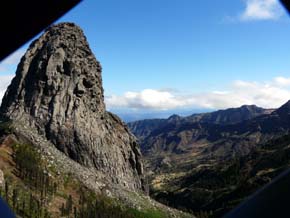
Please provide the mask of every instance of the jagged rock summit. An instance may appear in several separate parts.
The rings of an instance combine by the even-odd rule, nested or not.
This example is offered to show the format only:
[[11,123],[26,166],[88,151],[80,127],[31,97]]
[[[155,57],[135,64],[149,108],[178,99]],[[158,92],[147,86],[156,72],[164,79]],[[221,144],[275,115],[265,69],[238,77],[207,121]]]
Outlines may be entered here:
[[115,115],[105,111],[101,72],[102,68],[90,49],[82,30],[76,25],[72,23],[61,23],[48,28],[42,36],[31,44],[18,66],[15,77],[8,88],[2,101],[1,110],[1,116],[9,119],[21,129],[21,125],[25,125],[50,142],[59,150],[82,165],[102,172],[112,183],[117,184],[139,191],[142,187],[141,179],[143,171],[140,152],[135,138],[119,118]]

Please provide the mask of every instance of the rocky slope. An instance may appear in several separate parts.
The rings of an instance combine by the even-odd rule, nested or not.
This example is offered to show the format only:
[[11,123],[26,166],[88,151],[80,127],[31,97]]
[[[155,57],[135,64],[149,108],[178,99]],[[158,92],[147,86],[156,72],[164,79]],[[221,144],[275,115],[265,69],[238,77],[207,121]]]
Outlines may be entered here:
[[[1,125],[9,125],[10,133],[4,134],[1,138],[13,137],[17,144],[28,144],[33,146],[45,161],[54,165],[53,170],[64,176],[70,175],[87,188],[96,193],[104,193],[108,196],[115,198],[133,208],[146,209],[159,208],[170,217],[181,217],[185,214],[170,209],[152,201],[144,195],[143,168],[140,150],[135,138],[123,122],[115,115],[106,111],[104,101],[101,72],[102,68],[91,51],[82,30],[73,23],[61,23],[48,28],[43,35],[32,43],[18,65],[15,77],[5,93],[0,110],[1,118]],[[16,180],[22,179],[16,174]]]
[[38,146],[32,145],[21,136],[14,134],[19,131],[12,128],[6,123],[1,123],[0,128],[0,171],[2,174],[0,190],[0,195],[9,205],[18,216],[22,218],[51,218],[66,217],[87,218],[103,217],[110,218],[164,218],[173,217],[188,218],[193,216],[167,207],[159,203],[140,193],[117,187],[108,189],[111,184],[107,183],[107,187],[100,186],[104,179],[95,175],[94,171],[80,165],[69,159],[62,153],[52,147],[44,148],[50,144],[39,140]]
[[[286,135],[274,140],[271,140],[254,148],[248,155],[234,159],[212,163],[204,164],[190,170],[185,173],[181,173],[177,176],[177,171],[160,176],[156,177],[153,181],[151,189],[151,195],[159,201],[178,208],[186,208],[193,211],[197,214],[199,210],[211,217],[221,217],[227,212],[232,209],[264,185],[268,183],[281,173],[290,167],[290,136]],[[167,176],[167,180],[163,179]]]

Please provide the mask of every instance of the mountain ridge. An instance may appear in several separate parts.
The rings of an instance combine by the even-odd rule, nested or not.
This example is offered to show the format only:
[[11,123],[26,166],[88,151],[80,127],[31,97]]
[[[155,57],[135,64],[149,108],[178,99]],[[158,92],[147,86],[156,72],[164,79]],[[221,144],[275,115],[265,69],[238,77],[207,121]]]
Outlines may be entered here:
[[[259,124],[251,123],[251,120],[256,119],[262,119],[263,116],[268,117],[273,113],[273,109],[263,109],[253,105],[249,106],[245,106],[212,112],[211,113],[195,114],[185,117],[175,116],[174,121],[172,118],[156,120],[147,120],[128,123],[129,127],[139,140],[143,154],[146,155],[156,156],[156,158],[174,155],[175,151],[178,153],[201,153],[199,152],[215,154],[223,158],[226,156],[218,154],[222,144],[224,144],[228,154],[232,155],[231,151],[233,143],[237,141],[237,138],[232,138],[230,137],[236,134],[245,134],[249,129],[253,136],[249,135],[248,140],[253,142],[248,143],[246,140],[233,148],[237,154],[247,154],[251,148],[250,144],[254,144],[254,141],[259,140],[259,134],[260,128]],[[205,146],[205,144],[209,144],[212,146]]]
[[[258,116],[265,114],[268,114],[274,111],[274,109],[264,109],[255,105],[242,105],[241,107],[235,108],[230,108],[221,110],[213,111],[215,112],[201,113],[194,114],[187,116],[180,116],[176,114],[172,115],[166,119],[148,119],[135,121],[127,123],[128,126],[135,135],[139,138],[143,139],[148,136],[149,130],[152,131],[163,126],[168,122],[175,120],[185,122],[193,122],[191,123],[198,122],[218,124],[232,124],[240,122]],[[139,129],[146,132],[146,133],[139,132]],[[141,125],[145,125],[142,128]],[[241,113],[244,111],[244,114]],[[236,113],[236,118],[235,116]]]

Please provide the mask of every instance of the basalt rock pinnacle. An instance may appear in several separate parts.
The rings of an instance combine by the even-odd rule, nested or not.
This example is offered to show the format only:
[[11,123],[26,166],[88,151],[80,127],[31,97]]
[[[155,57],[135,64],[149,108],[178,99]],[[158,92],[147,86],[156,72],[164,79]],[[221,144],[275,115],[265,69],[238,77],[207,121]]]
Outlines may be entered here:
[[111,179],[112,183],[119,184],[135,190],[141,189],[142,185],[141,179],[143,172],[140,152],[134,136],[117,116],[106,111],[104,101],[101,73],[102,69],[89,47],[88,43],[81,29],[73,23],[61,23],[48,28],[42,36],[31,44],[18,66],[15,77],[6,92],[1,105],[1,115],[16,123],[24,123],[37,132],[70,158],[85,166],[101,171]]

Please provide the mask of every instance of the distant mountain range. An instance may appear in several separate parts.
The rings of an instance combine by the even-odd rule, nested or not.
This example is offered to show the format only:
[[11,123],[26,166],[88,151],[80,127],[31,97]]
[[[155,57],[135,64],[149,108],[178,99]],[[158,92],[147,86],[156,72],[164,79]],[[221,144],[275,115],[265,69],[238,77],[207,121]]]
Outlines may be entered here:
[[144,138],[148,136],[150,132],[156,129],[164,126],[167,124],[172,124],[173,121],[180,122],[197,122],[217,124],[223,124],[223,125],[239,123],[240,122],[246,120],[265,114],[269,114],[275,110],[271,109],[264,109],[260,107],[253,105],[244,105],[238,108],[231,108],[224,110],[220,110],[209,113],[203,113],[193,114],[189,116],[183,117],[175,114],[171,116],[167,119],[149,119],[141,120],[133,122],[129,122],[128,125],[134,134],[139,138]]
[[111,112],[116,114],[124,121],[128,123],[128,122],[132,122],[140,120],[149,119],[158,119],[162,118],[165,119],[169,117],[173,114],[177,114],[181,116],[188,116],[192,114],[193,113],[201,113],[210,112],[213,110],[197,109],[193,109],[167,110],[163,111],[157,110],[138,110],[122,109],[113,109],[115,110],[111,110]]
[[[185,117],[173,115],[167,119],[160,119],[144,120],[128,123],[129,128],[139,139],[149,175],[152,195],[158,200],[169,205],[194,211],[196,213],[204,210],[213,217],[220,217],[240,202],[247,196],[269,181],[283,169],[287,168],[288,162],[283,152],[287,151],[290,140],[288,136],[290,128],[290,100],[278,109],[265,109],[252,105],[245,105],[238,108],[232,108],[209,113],[195,114]],[[278,159],[282,157],[283,161]]]
[[260,108],[254,105],[249,106],[245,105],[239,108],[233,108],[217,111],[210,113],[195,114],[185,117],[181,117],[177,115],[173,115],[167,119],[162,119],[144,120],[128,123],[129,128],[138,138],[140,142],[142,151],[145,156],[155,159],[150,165],[156,167],[156,160],[162,160],[163,156],[170,159],[174,159],[176,154],[180,157],[192,159],[192,155],[197,155],[203,159],[207,156],[213,156],[223,158],[231,157],[237,155],[246,155],[254,145],[261,141],[264,141],[272,138],[274,133],[279,133],[284,134],[284,130],[289,128],[288,123],[285,123],[284,116],[288,116],[282,109],[288,105],[288,103],[278,110]]

